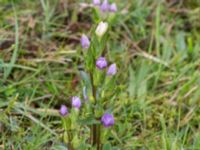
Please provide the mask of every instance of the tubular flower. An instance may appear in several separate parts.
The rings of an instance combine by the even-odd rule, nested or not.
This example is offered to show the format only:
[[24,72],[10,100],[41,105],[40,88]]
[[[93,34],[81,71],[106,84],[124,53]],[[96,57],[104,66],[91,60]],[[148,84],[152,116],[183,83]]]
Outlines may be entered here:
[[117,71],[117,68],[115,63],[113,64],[111,64],[108,69],[107,71],[107,75],[115,75]]
[[84,34],[83,34],[80,41],[81,41],[82,48],[88,49],[90,46],[90,42],[88,37]]
[[68,110],[66,106],[65,105],[61,105],[59,112],[61,116],[66,116],[68,114]]
[[81,107],[81,101],[79,97],[75,96],[73,96],[72,99],[72,106],[78,109]]
[[101,70],[107,67],[107,62],[105,58],[103,57],[99,57],[96,62],[96,67]]
[[98,26],[97,27],[95,32],[97,36],[102,37],[104,35],[108,28],[108,23],[106,22],[100,22]]
[[117,7],[116,3],[112,3],[109,7],[109,11],[112,12],[116,12],[117,11]]
[[106,127],[106,128],[114,125],[114,118],[112,114],[105,113],[101,118],[101,121],[104,127]]
[[100,10],[103,12],[109,11],[109,7],[110,7],[108,0],[104,0],[100,7]]
[[93,4],[98,6],[99,5],[101,4],[101,1],[99,0],[93,0]]

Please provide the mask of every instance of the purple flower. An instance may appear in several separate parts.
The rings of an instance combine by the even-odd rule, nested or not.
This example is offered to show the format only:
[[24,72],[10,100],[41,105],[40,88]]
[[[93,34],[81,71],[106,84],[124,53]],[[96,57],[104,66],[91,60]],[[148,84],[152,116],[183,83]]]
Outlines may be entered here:
[[104,126],[105,128],[106,126],[106,128],[114,125],[114,118],[112,114],[105,113],[101,118],[101,121]]
[[78,109],[81,107],[81,101],[79,97],[75,96],[73,96],[72,99],[72,106]]
[[80,41],[81,41],[82,48],[88,49],[90,46],[90,42],[88,37],[84,34],[83,34]]
[[109,0],[104,0],[100,7],[101,11],[104,12],[109,11],[109,6],[110,8],[108,1]]
[[103,57],[99,57],[96,62],[96,67],[100,69],[103,69],[107,67],[107,62],[105,58]]
[[117,10],[117,5],[114,3],[112,3],[109,8],[109,11],[112,12],[116,12]]
[[93,0],[93,4],[96,5],[100,5],[101,1],[99,0]]
[[117,68],[115,63],[113,64],[111,64],[108,69],[107,71],[107,75],[115,75],[117,71]]
[[68,110],[66,106],[65,105],[61,105],[59,112],[61,116],[66,116],[68,114]]

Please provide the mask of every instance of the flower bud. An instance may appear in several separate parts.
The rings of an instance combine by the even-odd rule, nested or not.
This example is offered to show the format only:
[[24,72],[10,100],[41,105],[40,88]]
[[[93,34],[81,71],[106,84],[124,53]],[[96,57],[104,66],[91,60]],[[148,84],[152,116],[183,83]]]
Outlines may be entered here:
[[105,113],[101,118],[101,121],[104,127],[106,127],[106,128],[114,125],[114,118],[112,114]]
[[88,49],[90,45],[90,42],[88,38],[84,33],[81,38],[81,42],[82,48]]
[[115,63],[113,64],[111,64],[108,69],[107,71],[107,75],[115,75],[117,71],[117,68]]
[[110,4],[109,6],[108,0],[104,0],[100,7],[100,10],[103,12],[109,11]]
[[99,0],[93,0],[93,4],[96,5],[100,5],[101,3],[101,1]]
[[73,96],[72,99],[72,106],[78,109],[81,107],[81,101],[79,97],[75,96]]
[[66,116],[68,114],[68,110],[66,106],[65,105],[61,105],[59,112],[61,116]]
[[97,36],[102,37],[105,33],[106,32],[108,27],[108,23],[106,22],[100,22],[98,26],[97,27],[95,32]]
[[87,95],[87,90],[85,86],[83,88],[83,97],[85,101],[88,101],[89,99]]
[[116,12],[117,10],[117,5],[114,3],[112,3],[109,7],[109,11],[112,12]]
[[96,62],[96,67],[101,70],[107,67],[107,62],[105,58],[103,57],[99,57]]

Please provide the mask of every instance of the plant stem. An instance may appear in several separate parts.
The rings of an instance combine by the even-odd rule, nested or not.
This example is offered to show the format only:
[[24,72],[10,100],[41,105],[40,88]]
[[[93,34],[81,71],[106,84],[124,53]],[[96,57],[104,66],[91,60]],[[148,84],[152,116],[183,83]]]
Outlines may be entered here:
[[93,124],[93,146],[96,146],[97,140],[96,142],[97,134],[97,128],[96,124]]
[[67,140],[69,150],[74,150],[73,146],[71,142],[73,137],[72,131],[71,130],[67,128],[66,121],[67,121],[66,118],[62,118],[62,121],[64,128],[63,140],[65,141],[65,136],[64,136],[66,132],[67,134],[68,142]]
[[89,140],[90,144],[92,144],[93,138],[93,134],[92,129],[93,131],[93,127],[94,126],[90,125],[90,139]]
[[97,150],[101,150],[101,125],[99,123],[97,126]]
[[72,135],[70,131],[68,130],[67,132],[68,138],[69,150],[74,150],[72,143],[71,144],[72,139]]
[[[92,145],[94,146],[98,146],[98,144],[97,144],[99,140],[97,139],[99,139],[98,135],[99,136],[98,126],[95,124],[93,124],[91,132],[92,132],[92,140],[93,138]],[[92,87],[92,94],[94,99],[94,103],[93,112],[95,115],[95,107],[97,102],[96,97],[96,88],[94,84],[94,81],[92,72],[90,72],[91,83]]]

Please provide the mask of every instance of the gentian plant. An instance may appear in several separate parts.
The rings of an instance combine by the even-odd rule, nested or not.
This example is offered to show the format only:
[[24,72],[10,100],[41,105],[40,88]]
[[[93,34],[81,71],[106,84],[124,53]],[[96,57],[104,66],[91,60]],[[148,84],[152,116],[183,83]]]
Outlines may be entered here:
[[[102,149],[102,145],[106,140],[107,135],[110,134],[111,129],[114,125],[116,121],[114,115],[113,100],[110,100],[114,93],[115,76],[117,72],[117,66],[115,62],[110,62],[106,53],[106,46],[108,39],[109,35],[108,31],[110,26],[109,14],[106,18],[100,14],[103,12],[107,14],[109,13],[114,14],[112,13],[117,11],[117,7],[115,3],[110,4],[108,0],[101,1],[99,0],[93,0],[92,2],[98,17],[96,21],[97,24],[90,31],[90,36],[87,36],[89,33],[83,33],[80,38],[81,52],[83,56],[84,71],[81,71],[82,82],[83,88],[83,100],[81,100],[82,95],[72,95],[71,102],[71,108],[70,110],[63,104],[60,109],[60,114],[62,119],[63,127],[65,130],[64,137],[63,135],[64,140],[68,145],[68,149],[78,149],[78,145],[80,145],[81,138],[78,137],[77,129],[83,127],[88,129],[88,139],[84,142],[88,143],[90,148],[94,148],[98,150]],[[110,97],[106,97],[106,93],[108,90],[113,92]],[[97,7],[99,8],[97,12]]]

